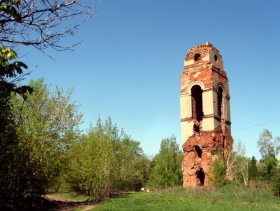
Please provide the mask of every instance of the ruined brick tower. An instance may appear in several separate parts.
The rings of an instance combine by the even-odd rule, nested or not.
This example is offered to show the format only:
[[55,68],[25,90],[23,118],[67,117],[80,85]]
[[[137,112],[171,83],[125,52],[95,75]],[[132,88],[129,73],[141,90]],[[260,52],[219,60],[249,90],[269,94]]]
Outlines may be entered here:
[[[181,75],[180,82],[181,89],[180,94],[181,120],[181,125],[182,145],[184,152],[183,165],[183,186],[209,185],[209,170],[213,161],[217,156],[218,152],[222,154],[225,162],[228,166],[228,157],[232,147],[233,141],[231,136],[230,105],[229,85],[226,73],[223,68],[223,62],[222,57],[217,49],[211,43],[207,42],[204,44],[193,47],[189,50],[184,62],[184,68]],[[231,178],[230,167],[227,170],[227,177]]]

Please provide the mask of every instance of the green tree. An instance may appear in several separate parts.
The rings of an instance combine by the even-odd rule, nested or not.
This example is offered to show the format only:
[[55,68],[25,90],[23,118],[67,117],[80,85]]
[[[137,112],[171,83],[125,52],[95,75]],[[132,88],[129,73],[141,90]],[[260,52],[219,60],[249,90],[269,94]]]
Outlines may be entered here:
[[36,194],[36,195],[45,193],[47,189],[55,184],[58,177],[64,168],[66,161],[66,153],[69,148],[77,139],[79,135],[79,131],[78,127],[81,121],[82,115],[78,113],[77,106],[73,103],[71,103],[71,90],[65,93],[62,89],[56,88],[53,92],[44,83],[42,78],[35,81],[31,80],[28,85],[34,89],[34,91],[31,95],[27,94],[26,100],[19,97],[15,96],[12,101],[14,108],[13,112],[17,123],[17,133],[19,137],[18,145],[23,152],[28,152],[26,159],[22,165],[22,178],[21,185],[25,187],[25,195]]
[[[91,7],[81,4],[79,0],[68,1],[20,0],[4,0],[0,2],[0,26],[1,30],[0,39],[0,155],[0,203],[13,203],[32,193],[35,194],[36,191],[30,191],[36,189],[38,195],[42,190],[40,182],[44,185],[44,181],[38,181],[28,179],[34,172],[36,165],[28,165],[34,162],[34,157],[30,156],[29,151],[29,145],[22,140],[27,139],[28,130],[24,133],[20,133],[20,138],[18,137],[20,121],[17,117],[14,117],[14,111],[13,106],[10,101],[11,99],[11,94],[18,94],[23,97],[22,101],[26,100],[27,93],[31,93],[32,89],[28,86],[18,86],[18,84],[25,76],[22,70],[27,69],[27,65],[22,62],[15,60],[17,56],[15,51],[11,49],[19,45],[25,46],[30,45],[42,51],[49,47],[56,49],[67,49],[72,46],[66,46],[61,43],[61,39],[67,35],[73,35],[80,22],[74,23],[72,17],[82,16],[85,17],[93,12]],[[66,21],[71,21],[71,24],[67,24]],[[34,184],[38,184],[35,189]],[[36,131],[37,135],[41,132]]]
[[125,191],[138,190],[142,187],[147,180],[148,176],[150,162],[149,161],[144,154],[139,142],[135,141],[125,134],[124,134],[122,138],[118,142],[114,142],[114,152],[116,156],[118,162],[119,170],[119,190]]
[[265,129],[264,129],[262,133],[260,135],[259,139],[257,143],[259,148],[259,150],[262,156],[262,158],[260,161],[260,173],[263,179],[267,179],[265,180],[271,179],[273,172],[277,166],[278,161],[276,157],[279,151],[279,147],[280,142],[279,141],[279,137],[276,137],[273,142],[273,137],[271,132],[269,130]]
[[256,158],[253,156],[249,163],[248,172],[248,174],[249,180],[253,180],[257,178],[258,177],[258,173],[257,162]]
[[31,88],[27,86],[17,86],[18,76],[23,75],[23,69],[28,67],[23,63],[15,60],[17,56],[15,52],[8,48],[1,46],[0,49],[0,179],[0,203],[2,204],[13,203],[22,199],[26,188],[21,186],[22,170],[24,168],[22,165],[26,157],[27,151],[21,151],[18,142],[18,137],[16,131],[16,125],[14,117],[13,106],[11,103],[11,94],[18,94],[25,98],[28,91],[31,92]]
[[103,139],[96,134],[91,127],[87,135],[82,135],[80,142],[74,147],[70,151],[71,159],[69,163],[69,170],[68,168],[66,179],[69,183],[71,188],[76,191],[84,193],[88,195],[108,196],[109,195],[116,190],[117,176],[117,164],[116,159],[113,152],[113,144],[110,139]]
[[145,179],[147,166],[147,162],[140,146],[140,143],[133,140],[122,131],[120,133],[115,123],[113,124],[110,117],[103,123],[99,117],[95,127],[91,126],[87,133],[82,136],[80,140],[69,152],[70,161],[66,176],[66,180],[70,185],[70,189],[90,195],[107,196],[118,191],[124,191],[139,189],[142,185]]
[[149,161],[144,154],[142,148],[140,147],[140,143],[132,139],[122,129],[119,131],[116,124],[113,124],[111,119],[109,116],[102,125],[100,118],[97,123],[97,128],[102,128],[104,138],[108,137],[112,141],[114,150],[113,151],[118,164],[118,178],[117,187],[118,191],[122,191],[139,190],[146,181],[147,180],[147,176],[149,169]]
[[160,149],[159,153],[157,154],[153,160],[153,163],[148,182],[148,185],[158,188],[174,187],[175,186],[181,184],[182,176],[182,169],[181,165],[183,154],[179,149],[179,145],[176,143],[176,139],[173,135],[171,137],[163,139],[161,142]]
[[273,175],[273,173],[277,166],[278,161],[277,160],[273,155],[267,155],[265,158],[260,160],[260,173],[262,178],[266,180],[270,180],[271,182],[271,178]]

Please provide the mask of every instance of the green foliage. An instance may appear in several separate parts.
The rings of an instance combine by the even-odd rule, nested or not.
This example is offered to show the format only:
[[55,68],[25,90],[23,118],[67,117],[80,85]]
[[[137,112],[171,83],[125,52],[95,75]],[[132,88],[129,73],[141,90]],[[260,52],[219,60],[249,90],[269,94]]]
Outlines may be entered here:
[[129,191],[134,190],[139,191],[145,181],[147,181],[150,166],[150,162],[144,154],[139,142],[136,142],[126,135],[119,141],[114,142],[114,154],[116,155],[117,161],[119,168],[118,190],[123,191]]
[[249,180],[253,180],[257,178],[258,176],[257,160],[256,160],[254,156],[253,156],[249,163],[248,172],[248,176]]
[[64,94],[63,90],[56,88],[52,94],[49,88],[43,82],[43,78],[36,81],[30,81],[28,85],[34,89],[33,95],[27,93],[25,100],[18,96],[14,96],[11,102],[13,103],[13,111],[17,127],[16,131],[18,135],[17,151],[24,153],[24,157],[21,157],[19,168],[20,171],[16,172],[19,178],[18,188],[23,190],[23,196],[34,195],[39,195],[45,193],[47,189],[56,183],[56,180],[64,168],[66,161],[66,154],[67,150],[77,138],[79,133],[78,126],[81,120],[81,114],[77,113],[77,108],[74,104],[70,102],[71,92]]
[[88,195],[107,196],[113,193],[124,190],[132,190],[139,189],[144,181],[145,177],[146,160],[139,142],[134,141],[123,132],[119,133],[117,126],[113,124],[109,117],[103,124],[99,118],[95,126],[89,129],[69,152],[70,161],[66,176],[66,179],[70,185],[72,190],[84,193]]
[[274,195],[280,197],[280,167],[276,168],[275,168],[273,172],[273,175],[271,179],[272,186],[272,190]]
[[24,176],[23,171],[25,168],[25,164],[28,152],[20,149],[19,140],[16,130],[17,130],[14,116],[13,107],[11,103],[11,94],[13,93],[22,95],[24,97],[27,92],[33,90],[27,86],[18,87],[16,83],[18,75],[22,75],[22,68],[28,68],[23,62],[13,62],[12,60],[16,58],[16,53],[10,49],[2,46],[0,48],[0,118],[0,187],[0,203],[13,203],[20,200],[24,197],[26,189],[29,188],[22,184]]
[[267,156],[260,160],[260,172],[262,179],[268,180],[271,179],[272,175],[273,175],[273,171],[276,169],[277,165],[277,159],[272,155],[267,155]]
[[28,99],[24,101],[20,98],[14,98],[14,110],[16,119],[20,126],[24,129],[25,135],[30,136],[35,139],[44,140],[44,145],[48,146],[53,145],[59,153],[67,149],[77,138],[79,134],[79,129],[78,127],[81,122],[82,116],[78,111],[78,107],[73,103],[71,101],[71,97],[73,90],[69,89],[66,92],[60,88],[56,87],[52,93],[51,88],[44,83],[42,78],[35,81],[31,80],[28,85],[34,89],[34,93],[26,95]]
[[20,15],[17,10],[20,4],[20,0],[4,0],[0,2],[0,14],[5,14],[4,19],[3,17],[1,21],[0,19],[0,23],[4,23],[5,20],[10,19],[14,19],[15,21],[19,21],[21,19]]
[[272,134],[269,130],[265,129],[264,129],[259,138],[258,143],[259,150],[262,156],[262,158],[260,161],[260,175],[263,179],[268,180],[272,178],[273,173],[277,166],[277,161],[276,157],[279,151],[280,145],[280,137],[276,137],[273,142],[273,138]]
[[[16,60],[17,56],[16,52],[2,45],[0,47],[0,179],[0,204],[6,203],[10,204],[19,201],[28,196],[42,194],[59,173],[62,166],[63,156],[77,135],[76,126],[79,118],[76,114],[76,107],[68,102],[70,95],[64,97],[62,91],[57,89],[55,93],[57,96],[51,97],[44,92],[40,99],[38,92],[44,91],[41,85],[33,98],[30,94],[34,90],[29,86],[19,86],[18,83],[25,77],[24,70],[28,68],[26,64]],[[50,1],[46,3],[42,1],[1,0],[0,3],[0,17],[1,33],[0,37],[1,43],[9,43],[8,46],[16,46],[19,44],[36,46],[37,49],[42,49],[50,46],[55,47],[59,47],[56,43],[64,36],[68,33],[71,34],[78,25],[65,29],[60,32],[51,29],[57,28],[59,21],[69,20],[72,17],[84,14],[89,14],[89,12],[84,12],[90,8],[83,5],[77,9],[72,8],[79,4],[75,1],[66,4],[59,1]],[[51,35],[45,32],[55,31]],[[69,8],[67,11],[62,8]],[[37,33],[40,36],[33,36]],[[52,17],[46,13],[54,15]]]
[[152,168],[150,174],[148,182],[148,185],[156,188],[160,188],[173,187],[177,185],[181,184],[182,172],[182,166],[181,168],[182,163],[183,153],[179,150],[179,146],[176,142],[176,138],[173,136],[169,137],[171,138],[166,138],[161,141],[160,151],[159,152],[155,157],[153,160],[152,164]]
[[[20,94],[23,98],[27,92],[31,93],[32,92],[32,88],[28,86],[22,86],[18,87],[16,83],[19,79],[16,77],[22,77],[23,75],[23,69],[28,69],[27,65],[22,62],[18,61],[13,61],[17,56],[16,52],[4,46],[0,46],[0,86],[1,94],[4,95],[9,96],[11,93]],[[8,80],[11,79],[13,80]]]
[[0,101],[0,179],[0,203],[6,202],[12,200],[16,200],[20,194],[21,193],[17,194],[16,187],[16,179],[14,173],[15,166],[15,162],[14,162],[17,149],[17,141],[16,130],[12,113],[12,109],[10,103],[10,98],[4,91],[4,94],[1,88],[0,93],[1,94]]
[[6,14],[7,14],[13,17],[14,19],[18,21],[20,20],[20,16],[15,7],[8,5],[1,5],[0,7],[0,11],[5,13]]
[[225,185],[226,183],[226,165],[222,155],[222,153],[218,153],[215,160],[212,163],[210,169],[209,179],[212,184],[217,187],[220,187]]
[[110,139],[103,139],[99,137],[90,129],[89,135],[83,135],[79,143],[70,150],[70,154],[71,158],[69,165],[69,169],[67,175],[67,180],[70,184],[72,189],[76,191],[84,193],[88,195],[104,195],[108,194],[116,189],[115,185],[117,181],[117,164],[116,159],[113,152],[113,145]]

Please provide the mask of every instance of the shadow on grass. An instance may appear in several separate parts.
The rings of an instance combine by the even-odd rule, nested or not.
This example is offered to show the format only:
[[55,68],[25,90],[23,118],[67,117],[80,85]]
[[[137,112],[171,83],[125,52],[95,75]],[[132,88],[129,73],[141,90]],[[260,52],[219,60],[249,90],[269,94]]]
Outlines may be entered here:
[[22,211],[29,210],[33,211],[38,210],[38,211],[45,210],[58,210],[58,204],[48,200],[42,197],[37,197],[39,198],[30,198],[23,201],[11,203],[1,203],[0,206],[0,210],[24,210]]
[[91,197],[87,199],[83,200],[76,201],[75,199],[64,199],[58,196],[52,195],[48,195],[41,197],[37,197],[29,198],[23,201],[11,204],[6,203],[4,204],[0,204],[0,210],[15,211],[13,210],[32,211],[47,211],[70,210],[74,210],[78,208],[82,208],[87,206],[96,206],[103,203],[110,202],[112,198],[127,198],[133,193],[125,192],[123,193],[118,193],[112,194],[111,193],[109,197]]
[[81,208],[87,206],[92,206],[97,205],[103,202],[103,198],[91,198],[87,200],[83,201],[75,202],[77,201],[66,201],[62,200],[52,199],[45,197],[39,197],[37,198],[31,198],[27,199],[24,201],[12,204],[0,204],[0,210],[15,211],[13,210],[32,211],[48,211],[69,210],[73,210],[79,208]]

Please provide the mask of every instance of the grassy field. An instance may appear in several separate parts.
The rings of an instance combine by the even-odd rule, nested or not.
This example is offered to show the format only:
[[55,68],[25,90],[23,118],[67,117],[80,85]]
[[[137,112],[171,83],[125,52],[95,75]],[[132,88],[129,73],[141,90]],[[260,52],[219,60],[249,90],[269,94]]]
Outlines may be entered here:
[[240,211],[257,210],[280,210],[280,198],[272,196],[271,193],[264,189],[260,189],[250,190],[242,188],[235,188],[237,187],[230,188],[228,187],[217,190],[213,190],[201,187],[200,187],[195,189],[190,189],[176,188],[158,192],[151,192],[129,193],[121,195],[119,197],[111,199],[110,203],[101,204],[94,209],[95,211],[116,210],[179,210],[192,210],[196,211],[209,210],[217,211],[232,210]]
[[[216,211],[233,210],[240,211],[259,210],[263,211],[268,210],[280,210],[280,198],[272,195],[270,191],[265,188],[259,189],[250,189],[242,187],[232,186],[228,186],[215,190],[212,188],[203,187],[191,188],[186,189],[179,187],[162,191],[122,193],[114,198],[107,199],[82,197],[71,194],[54,194],[57,196],[66,200],[81,201],[92,201],[96,206],[92,209],[88,209],[86,210],[103,211],[107,211],[122,210],[126,211],[143,210],[143,211],[150,210],[173,210],[196,211],[211,210]],[[75,210],[83,210],[82,208],[72,209]]]

